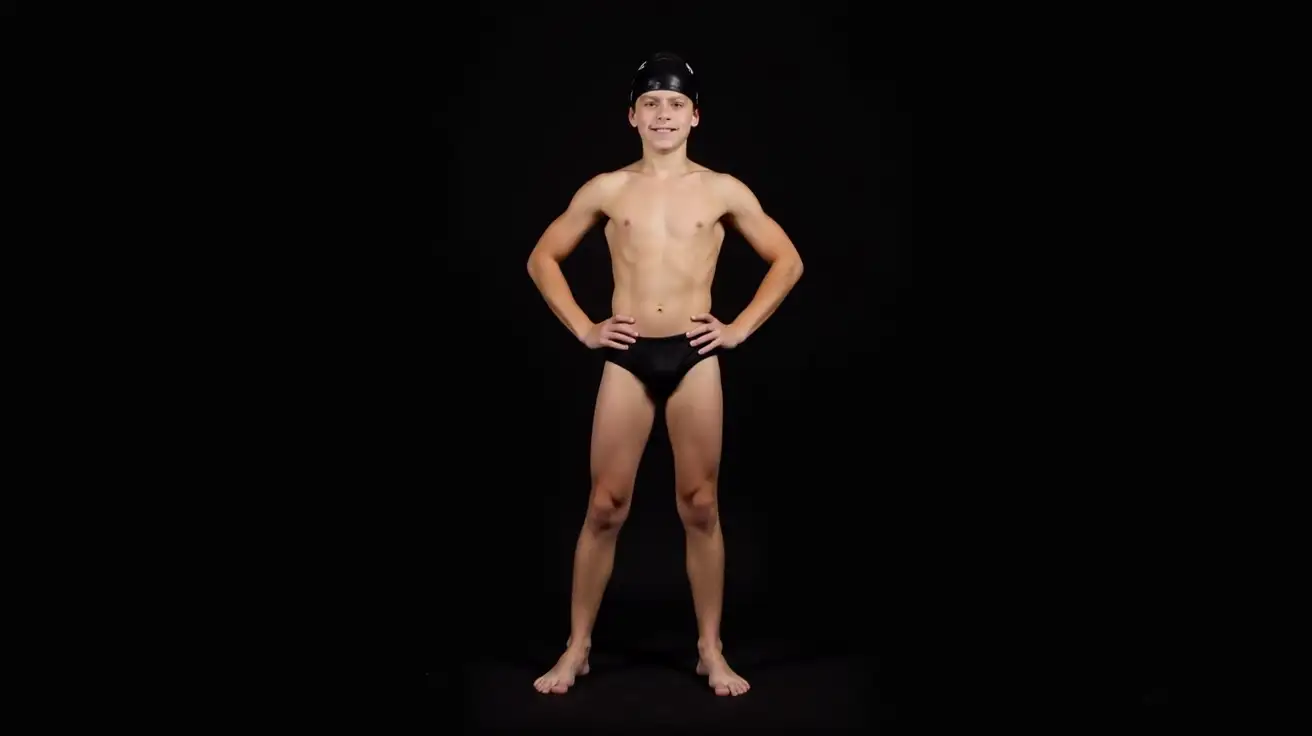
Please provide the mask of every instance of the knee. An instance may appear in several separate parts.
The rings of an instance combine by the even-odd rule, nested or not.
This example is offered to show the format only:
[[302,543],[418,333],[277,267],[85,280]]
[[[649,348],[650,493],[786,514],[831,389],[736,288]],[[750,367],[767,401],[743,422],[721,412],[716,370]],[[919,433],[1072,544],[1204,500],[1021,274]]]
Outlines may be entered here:
[[685,528],[706,531],[712,529],[718,521],[717,488],[714,479],[709,479],[680,488],[678,492],[678,511]]
[[590,497],[586,523],[591,530],[598,532],[616,532],[627,517],[630,507],[632,488],[624,485],[601,482],[594,482]]

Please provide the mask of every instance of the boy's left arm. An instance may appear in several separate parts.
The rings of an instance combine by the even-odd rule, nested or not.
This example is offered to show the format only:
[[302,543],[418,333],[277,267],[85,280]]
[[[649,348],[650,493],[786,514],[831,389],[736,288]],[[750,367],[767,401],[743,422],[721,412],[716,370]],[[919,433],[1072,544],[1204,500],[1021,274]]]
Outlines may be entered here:
[[727,328],[734,333],[738,343],[748,338],[771,316],[801,277],[803,270],[802,259],[790,238],[779,224],[765,212],[754,193],[744,184],[732,176],[722,175],[720,182],[725,199],[728,219],[750,245],[769,265],[769,269],[751,302]]

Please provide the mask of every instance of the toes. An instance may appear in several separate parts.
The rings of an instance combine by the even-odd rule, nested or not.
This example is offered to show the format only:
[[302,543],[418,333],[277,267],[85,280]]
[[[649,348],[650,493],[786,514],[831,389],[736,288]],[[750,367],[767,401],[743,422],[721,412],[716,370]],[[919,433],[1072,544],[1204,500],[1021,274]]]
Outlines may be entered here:
[[534,686],[537,691],[544,694],[551,693],[562,694],[568,691],[569,685],[565,684],[558,678],[551,678],[544,676],[535,682]]
[[715,686],[715,694],[718,696],[728,696],[732,694],[729,687],[724,685]]

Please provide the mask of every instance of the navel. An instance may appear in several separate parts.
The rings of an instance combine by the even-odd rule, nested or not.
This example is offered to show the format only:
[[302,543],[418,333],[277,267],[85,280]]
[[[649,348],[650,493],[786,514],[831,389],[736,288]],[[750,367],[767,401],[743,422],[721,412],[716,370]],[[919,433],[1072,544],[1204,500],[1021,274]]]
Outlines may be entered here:
[[704,227],[704,225],[702,222],[698,221],[697,223],[696,221],[696,227],[699,228],[699,229]]
[[627,217],[625,220],[624,218],[623,224],[626,228],[630,225],[630,221]]
[[658,313],[663,312],[663,306],[659,304],[656,305],[656,310]]

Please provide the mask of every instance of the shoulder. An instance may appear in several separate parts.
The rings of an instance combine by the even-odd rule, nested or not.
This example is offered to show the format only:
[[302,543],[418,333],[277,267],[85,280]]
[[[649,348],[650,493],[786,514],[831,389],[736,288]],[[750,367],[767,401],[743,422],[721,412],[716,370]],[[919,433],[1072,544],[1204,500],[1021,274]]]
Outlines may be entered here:
[[703,184],[707,186],[716,186],[727,174],[712,169],[704,165],[693,161],[689,161],[689,168],[688,175],[696,178]]
[[583,187],[597,190],[613,190],[623,186],[633,174],[627,169],[618,169],[597,174],[588,180]]
[[579,200],[587,202],[595,206],[601,206],[616,195],[629,179],[631,173],[623,169],[599,173],[588,180],[579,188],[575,196]]
[[716,171],[701,166],[695,173],[700,178],[703,185],[709,190],[717,195],[725,197],[734,197],[743,193],[750,193],[750,189],[738,178],[728,173]]
[[750,209],[756,207],[757,199],[751,189],[740,179],[728,173],[709,171],[705,174],[707,187],[731,210]]

